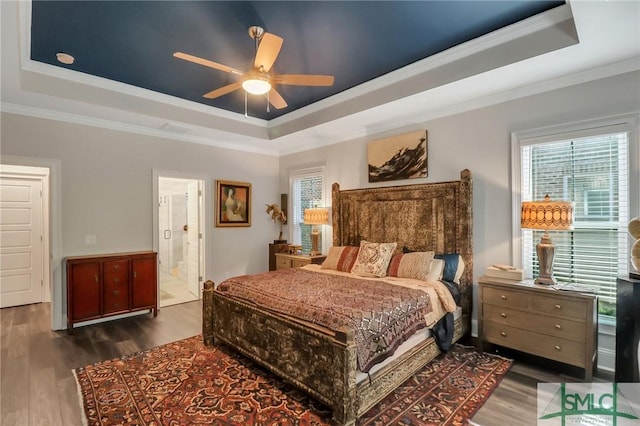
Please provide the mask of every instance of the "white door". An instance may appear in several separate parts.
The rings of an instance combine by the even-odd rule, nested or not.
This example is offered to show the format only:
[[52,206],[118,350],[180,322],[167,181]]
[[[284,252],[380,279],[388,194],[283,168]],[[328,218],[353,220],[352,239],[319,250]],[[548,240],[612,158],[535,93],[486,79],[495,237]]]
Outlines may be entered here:
[[167,274],[170,274],[170,261],[169,257],[170,249],[169,250],[170,244],[171,232],[169,228],[169,210],[168,195],[160,195],[158,205],[159,229],[159,249],[158,251],[160,271]]
[[193,181],[188,183],[187,210],[187,225],[188,232],[187,243],[188,247],[187,252],[187,288],[195,297],[200,298],[200,256],[201,250],[200,245],[201,241],[200,218],[201,192],[200,181]]
[[0,308],[42,302],[43,272],[42,195],[42,179],[14,178],[1,178],[0,183]]

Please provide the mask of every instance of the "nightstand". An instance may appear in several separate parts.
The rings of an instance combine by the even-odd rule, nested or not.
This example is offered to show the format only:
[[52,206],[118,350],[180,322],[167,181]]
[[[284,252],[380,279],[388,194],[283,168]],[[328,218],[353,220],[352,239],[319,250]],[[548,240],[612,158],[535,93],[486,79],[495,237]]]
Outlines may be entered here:
[[326,255],[318,255],[314,256],[306,255],[299,255],[280,253],[275,253],[276,261],[276,269],[278,270],[282,269],[295,268],[310,264],[322,264],[326,257]]
[[479,294],[478,335],[482,345],[488,342],[585,369],[585,381],[591,381],[594,364],[597,358],[597,333],[598,329],[597,296],[575,292],[555,290],[547,286],[533,284],[533,280],[509,283],[490,277],[484,276],[479,279]]

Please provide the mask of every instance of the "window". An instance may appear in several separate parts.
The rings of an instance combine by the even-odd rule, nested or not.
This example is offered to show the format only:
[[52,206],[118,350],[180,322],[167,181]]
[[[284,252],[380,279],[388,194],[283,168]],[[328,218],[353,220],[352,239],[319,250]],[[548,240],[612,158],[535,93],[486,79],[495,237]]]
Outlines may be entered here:
[[[554,276],[558,282],[571,282],[598,287],[600,314],[615,316],[616,278],[628,272],[628,254],[629,240],[626,227],[630,217],[629,143],[632,133],[629,125],[600,126],[537,137],[520,138],[516,135],[514,142],[514,162],[518,162],[514,172],[514,187],[520,189],[520,199],[514,205],[514,222],[519,225],[520,201],[543,200],[547,194],[554,200],[574,201],[574,229],[570,231],[551,231],[551,237],[556,247],[554,266]],[[516,228],[514,233],[521,232],[522,242],[520,254],[525,275],[532,278],[538,275],[538,262],[535,247],[544,232]]]
[[[291,207],[289,215],[289,221],[290,239],[293,244],[301,245],[303,252],[308,253],[311,249],[311,225],[304,225],[303,220],[304,210],[308,208],[325,206],[324,189],[324,167],[318,167],[316,168],[293,171],[290,174],[290,181]],[[324,234],[324,230],[322,230],[319,243],[319,247],[324,247],[323,240]]]

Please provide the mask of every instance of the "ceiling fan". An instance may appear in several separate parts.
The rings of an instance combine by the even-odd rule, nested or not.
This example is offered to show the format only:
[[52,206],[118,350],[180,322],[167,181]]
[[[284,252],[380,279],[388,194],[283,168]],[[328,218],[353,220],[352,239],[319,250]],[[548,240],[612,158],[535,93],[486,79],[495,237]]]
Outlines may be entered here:
[[251,26],[248,31],[250,36],[255,41],[256,51],[254,65],[251,70],[244,72],[222,64],[181,52],[174,52],[174,57],[219,70],[232,73],[241,76],[240,80],[204,94],[204,98],[213,99],[224,95],[241,88],[247,93],[257,95],[267,94],[268,102],[277,109],[285,108],[287,103],[274,86],[278,84],[287,85],[316,86],[332,86],[335,78],[330,75],[288,74],[273,74],[269,73],[278,56],[284,40],[276,35],[264,31],[263,27]]

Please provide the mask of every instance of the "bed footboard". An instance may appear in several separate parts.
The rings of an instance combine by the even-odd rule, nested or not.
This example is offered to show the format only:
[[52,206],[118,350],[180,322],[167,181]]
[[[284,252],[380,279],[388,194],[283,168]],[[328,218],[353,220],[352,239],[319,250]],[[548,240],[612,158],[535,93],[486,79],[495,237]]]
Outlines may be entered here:
[[295,322],[275,316],[254,306],[226,297],[213,289],[213,283],[207,282],[205,286],[203,305],[203,335],[205,344],[213,344],[213,340],[226,344],[312,396],[332,409],[335,420],[341,424],[354,424],[356,416],[355,398],[356,394],[356,354],[353,335],[346,335],[337,337],[307,328]]

